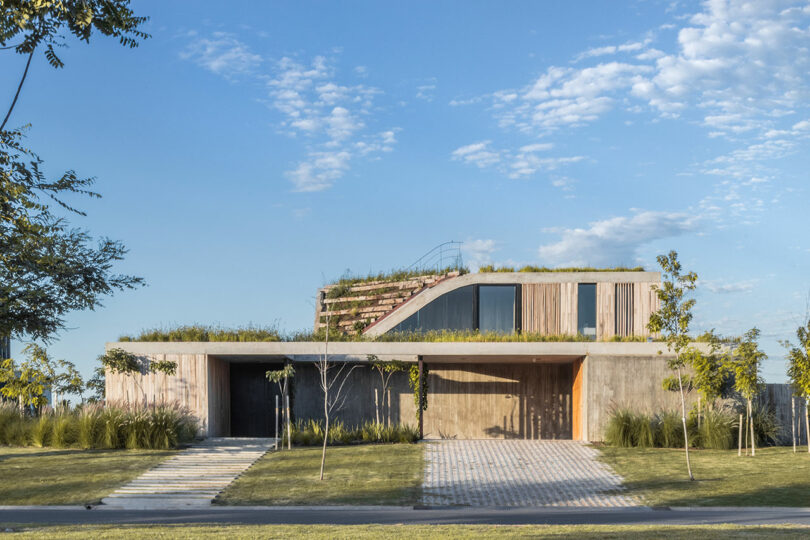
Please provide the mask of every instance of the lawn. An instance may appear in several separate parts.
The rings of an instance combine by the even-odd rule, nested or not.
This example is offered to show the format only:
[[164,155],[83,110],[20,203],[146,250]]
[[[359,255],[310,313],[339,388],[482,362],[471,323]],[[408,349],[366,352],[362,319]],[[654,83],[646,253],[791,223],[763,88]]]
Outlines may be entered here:
[[174,451],[152,450],[102,450],[52,449],[13,447],[0,447],[0,505],[61,505],[94,504],[120,486],[172,455]]
[[660,538],[692,540],[697,536],[704,540],[747,537],[796,539],[807,538],[810,531],[807,527],[786,525],[778,526],[744,526],[722,525],[677,526],[555,525],[360,525],[355,526],[321,525],[180,525],[141,526],[121,525],[50,527],[24,529],[14,528],[13,538],[38,540],[44,536],[69,540],[135,538],[207,539],[211,538],[248,539],[261,538],[294,539],[304,537],[312,539],[388,539],[409,538],[414,539],[455,538],[553,538],[576,539],[635,539]]
[[601,447],[601,458],[625,479],[624,483],[631,493],[640,497],[650,506],[771,506],[810,507],[810,456],[805,449],[794,455],[791,447],[776,447],[757,449],[756,457],[737,457],[737,451],[707,450],[689,450],[695,481],[688,481],[683,450]]
[[366,505],[412,505],[418,502],[423,475],[423,446],[418,444],[381,444],[328,447],[324,481],[319,480],[321,448],[297,448],[267,454],[222,493],[214,502],[229,505],[330,505],[343,504]]

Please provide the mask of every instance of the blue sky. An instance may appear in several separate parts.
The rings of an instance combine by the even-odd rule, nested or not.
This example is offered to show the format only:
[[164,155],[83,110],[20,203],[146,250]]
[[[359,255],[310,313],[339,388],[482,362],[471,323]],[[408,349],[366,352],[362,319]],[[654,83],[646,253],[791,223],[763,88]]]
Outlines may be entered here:
[[[89,217],[73,219],[73,224],[122,241],[131,249],[120,270],[144,276],[149,287],[110,298],[100,310],[70,315],[69,329],[49,348],[55,356],[73,360],[88,375],[105,342],[141,329],[178,323],[275,324],[285,331],[312,327],[315,289],[347,271],[364,274],[408,265],[433,246],[448,239],[463,241],[467,264],[642,265],[655,270],[655,255],[676,248],[685,266],[700,275],[695,327],[733,334],[760,326],[769,358],[763,373],[771,383],[784,380],[784,358],[777,340],[789,338],[805,314],[810,289],[807,190],[810,71],[810,7],[803,1],[705,2],[173,2],[133,1],[137,12],[151,17],[147,30],[153,37],[131,51],[98,36],[89,47],[73,41],[61,52],[67,67],[56,72],[37,57],[11,123],[30,123],[29,144],[40,153],[52,175],[69,168],[97,178],[102,201],[81,201]],[[9,97],[24,59],[6,54],[0,61]]]

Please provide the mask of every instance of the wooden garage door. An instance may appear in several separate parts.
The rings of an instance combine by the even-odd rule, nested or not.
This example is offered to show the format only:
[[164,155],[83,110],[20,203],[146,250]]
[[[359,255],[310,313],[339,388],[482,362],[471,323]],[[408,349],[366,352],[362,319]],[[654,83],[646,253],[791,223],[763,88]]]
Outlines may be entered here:
[[483,439],[492,438],[547,439],[572,439],[572,400],[573,364],[514,364],[504,365],[482,364],[435,364],[429,366],[428,389],[428,407],[424,415],[424,434],[426,438]]

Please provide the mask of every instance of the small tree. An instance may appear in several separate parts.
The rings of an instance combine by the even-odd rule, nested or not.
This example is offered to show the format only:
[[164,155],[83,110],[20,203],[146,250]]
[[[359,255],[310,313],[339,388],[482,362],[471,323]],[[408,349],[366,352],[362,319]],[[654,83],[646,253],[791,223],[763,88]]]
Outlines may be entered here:
[[89,402],[98,402],[105,399],[106,389],[106,376],[104,366],[97,366],[93,372],[93,376],[86,382],[86,390],[91,393],[90,397],[88,399]]
[[333,410],[342,408],[346,398],[343,394],[344,385],[352,371],[358,367],[357,365],[352,366],[347,370],[347,362],[342,362],[339,368],[330,361],[328,352],[329,338],[331,330],[330,321],[330,313],[327,311],[324,345],[324,353],[316,364],[319,374],[319,384],[323,393],[324,421],[324,435],[319,479],[324,480],[325,459],[329,433],[330,415]]
[[[132,378],[133,382],[143,391],[143,389],[135,375],[143,375],[149,372],[156,373],[163,373],[169,376],[176,374],[177,365],[176,362],[168,360],[152,361],[146,361],[132,353],[119,348],[113,348],[98,357],[103,367],[112,373],[121,374]],[[146,402],[146,397],[144,394],[144,399]]]
[[[294,377],[295,371],[294,367],[291,363],[287,363],[281,370],[270,370],[266,372],[266,376],[269,381],[277,384],[280,391],[282,402],[282,418],[286,419],[286,426],[288,437],[288,450],[291,446],[291,423],[290,412],[285,405],[288,394],[289,380]],[[284,430],[284,420],[282,422],[282,430]]]
[[668,365],[677,375],[682,407],[682,420],[687,470],[690,480],[694,480],[689,459],[689,446],[686,419],[686,404],[682,373],[685,363],[684,349],[688,347],[690,340],[688,333],[690,323],[693,317],[692,310],[696,300],[685,297],[696,288],[697,274],[693,272],[684,273],[675,251],[670,251],[669,255],[660,255],[656,259],[664,272],[663,287],[653,286],[660,303],[659,310],[651,314],[647,327],[651,332],[659,332],[666,341],[668,351],[675,354],[668,361]]
[[77,395],[82,403],[84,400],[83,396],[85,389],[85,384],[80,372],[76,368],[74,363],[64,360],[59,360],[57,363],[59,370],[56,374],[53,383],[52,391],[54,392],[53,403],[58,404],[57,396],[63,399],[67,395]]
[[752,400],[762,389],[763,382],[759,374],[760,365],[767,355],[759,349],[757,341],[760,334],[759,329],[753,328],[746,332],[734,352],[733,360],[731,364],[734,372],[734,388],[746,401],[746,439],[750,429],[752,457],[755,453],[755,436],[753,418]]
[[[385,417],[390,419],[390,409],[391,405],[389,397],[386,409],[386,398],[392,376],[396,373],[405,371],[409,368],[406,363],[398,360],[382,361],[375,355],[368,355],[367,359],[371,365],[372,369],[377,371],[380,377],[381,383],[381,388],[383,404],[382,412]],[[377,416],[377,421],[379,424],[380,410],[379,405],[375,401],[375,405]],[[385,415],[387,409],[387,415]]]
[[797,327],[796,334],[798,344],[794,347],[789,341],[785,341],[781,344],[786,347],[788,352],[788,368],[787,373],[790,380],[795,395],[805,399],[805,429],[808,434],[807,441],[809,454],[810,452],[810,405],[807,400],[810,400],[810,316],[804,325]]
[[11,359],[5,359],[0,362],[0,393],[7,398],[17,401],[21,415],[25,415],[26,406],[42,407],[48,403],[45,393],[52,386],[55,376],[53,363],[45,349],[35,344],[29,344],[24,350],[27,359],[18,365]]
[[697,341],[707,343],[709,347],[709,353],[704,353],[692,345],[683,350],[684,363],[690,367],[693,373],[691,377],[684,375],[684,385],[689,379],[689,384],[697,389],[708,409],[712,410],[717,400],[727,395],[730,384],[729,356],[724,341],[711,330],[699,337]]

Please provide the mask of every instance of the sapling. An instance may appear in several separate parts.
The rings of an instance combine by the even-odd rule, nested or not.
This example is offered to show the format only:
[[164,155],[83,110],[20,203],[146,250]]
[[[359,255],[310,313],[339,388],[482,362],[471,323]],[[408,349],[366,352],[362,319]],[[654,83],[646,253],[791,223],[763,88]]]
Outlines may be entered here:
[[781,343],[787,348],[788,354],[788,369],[787,373],[792,385],[794,395],[804,398],[805,433],[808,447],[808,451],[810,454],[810,414],[808,411],[808,399],[810,396],[810,317],[808,317],[805,324],[797,328],[796,333],[798,344],[795,346],[788,341]]

